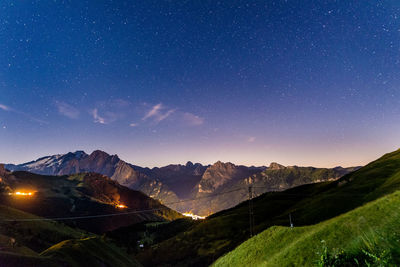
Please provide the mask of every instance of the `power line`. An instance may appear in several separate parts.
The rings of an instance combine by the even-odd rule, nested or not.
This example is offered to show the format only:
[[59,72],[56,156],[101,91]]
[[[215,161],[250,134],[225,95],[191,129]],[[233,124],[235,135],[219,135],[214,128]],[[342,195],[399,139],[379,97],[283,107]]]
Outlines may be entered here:
[[145,210],[141,210],[128,212],[118,213],[107,214],[97,215],[80,216],[68,217],[64,217],[46,218],[42,218],[22,219],[15,219],[1,220],[4,222],[15,222],[36,221],[59,221],[66,220],[87,219],[94,218],[107,217],[116,216],[132,214],[142,213],[154,211],[157,211],[168,208],[164,207],[162,208]]

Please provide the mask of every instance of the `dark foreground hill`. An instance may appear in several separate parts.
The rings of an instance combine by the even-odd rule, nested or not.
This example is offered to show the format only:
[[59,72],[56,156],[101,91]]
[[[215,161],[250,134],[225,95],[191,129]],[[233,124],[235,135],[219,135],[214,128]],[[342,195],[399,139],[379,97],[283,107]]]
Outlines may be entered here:
[[[89,173],[66,176],[47,176],[34,174],[26,172],[0,173],[0,201],[4,205],[48,218],[57,218],[64,222],[95,233],[102,233],[125,226],[146,221],[161,221],[172,220],[183,216],[164,206],[160,202],[149,197],[142,193],[120,185],[116,182],[105,176],[93,173]],[[32,195],[24,196],[16,192],[26,193],[31,191]],[[88,218],[73,219],[76,217],[86,217]]]
[[[267,193],[253,200],[255,233],[259,233],[273,226],[289,226],[289,215],[291,215],[295,227],[316,224],[343,214],[374,200],[395,192],[400,189],[400,150],[388,154],[362,168],[335,181],[304,185],[281,192]],[[224,254],[232,250],[249,237],[249,204],[245,202],[233,208],[213,215],[202,222],[187,229],[167,240],[161,242],[138,254],[138,258],[144,265],[149,266],[168,264],[173,265],[199,265],[206,266],[214,261]]]
[[94,266],[98,267],[107,266],[139,266],[138,263],[127,255],[120,249],[108,241],[87,232],[74,227],[70,227],[58,222],[46,220],[40,217],[5,206],[0,204],[0,266],[10,267],[21,266],[63,266],[70,267],[74,266],[79,267]]

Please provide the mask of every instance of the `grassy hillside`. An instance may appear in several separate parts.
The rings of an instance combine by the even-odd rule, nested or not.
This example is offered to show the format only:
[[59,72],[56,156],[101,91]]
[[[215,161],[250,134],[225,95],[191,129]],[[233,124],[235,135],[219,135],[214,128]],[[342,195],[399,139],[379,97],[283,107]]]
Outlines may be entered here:
[[67,240],[53,246],[41,253],[41,256],[53,259],[62,259],[62,261],[68,263],[68,266],[74,267],[77,266],[100,266],[98,267],[107,266],[117,266],[121,267],[128,266],[140,266],[140,264],[134,260],[130,258],[118,248],[111,244],[104,241],[100,238],[85,238],[87,239]]
[[[366,261],[370,263],[395,264],[400,264],[400,243],[398,239],[400,235],[400,192],[398,191],[354,210],[334,218],[312,226],[297,227],[293,228],[276,226],[270,228],[243,243],[237,248],[215,262],[214,266],[313,266],[321,262],[321,258],[326,263],[336,258],[337,263],[361,264]],[[379,256],[380,260],[374,258]]]
[[142,245],[147,247],[153,244],[166,240],[191,227],[196,224],[201,223],[198,221],[196,221],[189,218],[183,218],[168,222],[145,222],[125,227],[122,227],[113,231],[106,233],[106,237],[107,237],[115,241],[118,246],[123,247],[131,254],[136,253],[143,249],[139,246]]
[[19,252],[19,247],[25,247],[34,252],[39,252],[57,243],[67,239],[74,239],[93,235],[79,229],[69,227],[63,224],[52,221],[26,221],[20,222],[11,220],[26,219],[39,219],[40,217],[2,205],[0,205],[0,236],[4,236],[0,240],[0,247],[2,247],[4,251],[10,249],[10,239],[14,238],[16,242],[15,247],[9,252]]
[[[128,212],[148,210],[147,212],[142,212],[127,214],[123,216],[104,217],[91,219],[71,221],[64,222],[92,232],[101,233],[144,221],[162,221],[171,220],[182,217],[182,215],[164,206],[158,201],[151,198],[142,193],[120,185],[116,182],[105,176],[93,173],[87,173],[68,176],[47,176],[24,172],[5,173],[2,182],[3,186],[0,190],[0,203],[21,210],[44,217],[67,217],[86,216],[108,214],[115,214]],[[9,195],[8,192],[29,190],[36,193],[29,197],[21,197]],[[116,204],[123,204],[127,207],[123,209],[118,208]]]
[[[0,205],[0,266],[108,266],[138,266],[139,264],[132,259],[124,252],[119,248],[106,242],[92,234],[79,229],[70,227],[58,222],[50,221],[39,221],[40,217],[2,205]],[[19,219],[35,219],[35,221],[12,221]]]
[[[385,195],[400,189],[400,150],[385,155],[381,158],[354,172],[347,175],[336,181],[301,186],[281,192],[267,193],[253,200],[254,206],[255,232],[259,233],[268,228],[275,225],[282,226],[289,226],[288,215],[292,215],[295,226],[303,226],[315,224],[347,212]],[[208,265],[222,255],[233,249],[249,237],[249,224],[248,203],[244,202],[234,208],[212,215],[203,222],[184,231],[172,238],[155,245],[151,248],[138,254],[138,259],[145,265],[149,266],[157,264],[187,264]]]

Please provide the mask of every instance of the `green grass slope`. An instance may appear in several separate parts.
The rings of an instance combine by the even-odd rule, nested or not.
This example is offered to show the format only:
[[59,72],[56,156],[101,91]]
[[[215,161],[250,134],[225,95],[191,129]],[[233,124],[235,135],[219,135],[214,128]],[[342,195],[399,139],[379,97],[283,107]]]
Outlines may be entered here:
[[4,236],[0,240],[0,247],[7,251],[10,247],[8,244],[10,239],[14,237],[16,244],[11,252],[15,252],[18,247],[25,247],[30,249],[30,250],[38,253],[57,243],[67,239],[80,238],[91,235],[90,234],[77,228],[73,228],[57,222],[51,221],[14,221],[12,220],[27,219],[39,219],[40,217],[6,206],[0,204],[0,236]]
[[[360,169],[343,177],[337,181],[312,184],[301,186],[281,192],[267,193],[253,200],[254,206],[255,232],[259,233],[274,225],[283,226],[289,226],[289,215],[291,213],[295,226],[303,226],[315,224],[347,212],[385,195],[400,189],[400,150],[388,154]],[[137,255],[140,262],[147,266],[162,264],[178,264],[187,265],[194,264],[206,266],[224,254],[230,251],[249,238],[249,224],[248,203],[244,202],[234,208],[212,215],[201,223],[190,228],[167,240],[155,245]]]
[[88,238],[84,239],[67,240],[53,246],[41,253],[41,256],[53,259],[62,259],[62,261],[67,263],[70,267],[89,266],[98,267],[107,266],[116,266],[120,267],[129,266],[140,266],[139,263],[130,258],[117,247],[104,241],[100,238]]
[[[109,266],[138,266],[139,264],[129,257],[124,251],[117,247],[104,241],[93,234],[53,221],[39,221],[40,217],[6,206],[0,204],[0,266]],[[20,219],[26,220],[33,219],[36,221],[13,221]]]
[[[272,227],[245,242],[235,249],[215,262],[214,266],[315,266],[319,261],[323,255],[323,250],[324,246],[340,255],[346,254],[357,256],[359,251],[368,250],[369,240],[372,239],[377,241],[372,243],[374,251],[381,246],[390,251],[390,246],[387,245],[386,239],[391,236],[400,235],[400,191],[379,199],[354,210],[334,218],[312,226],[297,227],[293,228],[277,226]],[[396,248],[400,248],[400,243],[398,239]],[[400,264],[400,262],[389,262],[392,264]],[[357,264],[349,259],[348,263]]]
[[23,255],[18,253],[8,252],[0,252],[0,266],[5,267],[12,267],[19,266],[30,267],[43,266],[50,267],[67,266],[63,262],[59,260],[55,260],[38,256],[27,255]]
[[[149,221],[167,221],[183,217],[181,214],[163,205],[158,201],[153,199],[138,191],[135,191],[121,185],[107,177],[99,174],[91,173],[86,173],[67,176],[48,176],[35,174],[21,171],[17,172],[3,174],[3,183],[0,179],[0,185],[3,184],[3,192],[0,186],[0,203],[21,210],[44,217],[52,218],[59,217],[70,217],[111,214],[145,210],[147,212],[142,212],[127,214],[122,216],[102,217],[84,220],[64,221],[67,223],[88,231],[100,234],[122,227],[137,223]],[[28,190],[36,193],[32,196],[28,198],[10,196],[8,192]],[[120,203],[126,205],[126,209],[120,209],[115,206]]]

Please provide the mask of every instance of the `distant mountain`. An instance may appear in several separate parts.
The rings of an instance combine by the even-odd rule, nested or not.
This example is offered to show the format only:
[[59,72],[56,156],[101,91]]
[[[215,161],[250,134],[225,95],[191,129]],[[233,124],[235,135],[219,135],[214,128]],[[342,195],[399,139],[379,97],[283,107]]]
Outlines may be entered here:
[[[2,204],[40,216],[52,218],[57,217],[69,217],[92,216],[112,214],[118,214],[122,212],[132,212],[132,214],[117,216],[90,218],[73,221],[65,220],[66,223],[73,222],[77,226],[83,229],[98,233],[102,233],[135,223],[146,221],[161,221],[170,220],[182,217],[180,214],[164,206],[158,201],[151,198],[140,192],[132,190],[119,184],[106,176],[95,173],[89,173],[77,174],[66,176],[45,176],[22,171],[12,172],[3,171],[0,166],[0,201]],[[18,192],[25,192],[33,192],[33,196],[26,196],[12,195]],[[125,205],[121,209],[117,205]]]
[[123,185],[135,190],[138,190],[153,198],[158,199],[164,202],[177,202],[178,198],[175,193],[168,188],[165,184],[155,177],[151,177],[151,169],[138,167],[121,160],[117,155],[110,155],[100,150],[96,150],[89,155],[82,151],[71,152],[66,154],[42,157],[37,160],[18,165],[7,164],[6,168],[13,171],[26,171],[38,174],[47,175],[67,175],[88,172],[93,172],[105,175]]
[[[251,184],[253,196],[257,196],[270,191],[280,191],[301,185],[336,180],[348,173],[361,168],[357,167],[346,168],[338,167],[330,169],[324,168],[290,166],[286,167],[277,163],[271,163],[268,168],[262,167],[255,167],[251,169],[244,166],[237,166],[230,163],[224,163],[218,162],[207,169],[197,187],[196,197],[200,199],[192,202],[190,208],[193,213],[201,215],[208,215],[226,209],[230,208],[248,199],[249,195],[248,189]],[[212,197],[206,198],[220,193],[216,198]]]
[[265,168],[251,168],[244,166],[238,166],[233,164],[229,162],[225,163],[219,161],[207,168],[202,177],[202,178],[196,187],[197,190],[196,195],[200,197],[206,194],[214,193],[220,191],[228,185],[241,179],[246,178],[258,172],[260,172]]
[[202,177],[208,166],[204,166],[198,163],[193,164],[192,162],[188,161],[186,165],[182,165],[178,164],[174,165],[172,164],[164,167],[158,168],[153,168],[151,171],[153,176],[157,177],[165,184],[174,191],[174,192],[179,198],[183,199],[192,197],[192,191],[195,186],[201,181]]
[[[96,150],[89,155],[82,151],[60,155],[47,156],[34,161],[18,165],[5,165],[10,170],[22,170],[45,175],[67,175],[85,172],[96,172],[107,176],[121,184],[135,190],[140,191],[151,197],[159,200],[175,210],[182,212],[192,212],[199,215],[206,215],[232,207],[248,198],[248,192],[249,180],[254,186],[255,195],[270,191],[277,191],[303,184],[334,180],[358,168],[340,168],[329,169],[306,167],[286,167],[277,163],[271,163],[269,167],[249,167],[218,161],[212,165],[204,166],[198,163],[188,162],[184,165],[174,164],[158,168],[145,168],[130,164],[122,160],[116,155],[110,155],[102,151]],[[228,194],[224,192],[237,190]]]

